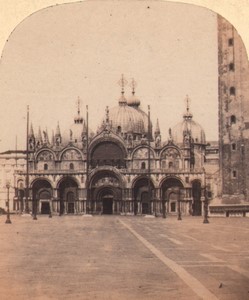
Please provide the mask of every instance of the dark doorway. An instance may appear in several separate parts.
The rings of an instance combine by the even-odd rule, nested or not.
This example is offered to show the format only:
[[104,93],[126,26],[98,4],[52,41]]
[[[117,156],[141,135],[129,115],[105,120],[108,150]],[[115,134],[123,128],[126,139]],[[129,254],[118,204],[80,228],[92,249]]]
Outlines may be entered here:
[[[39,179],[35,181],[32,187],[32,196],[33,200],[32,207],[32,213],[35,214],[39,212],[39,213],[44,214],[50,214],[49,199],[51,199],[52,192],[52,188],[50,183],[46,180],[42,179]],[[41,207],[41,211],[38,211],[38,208]],[[40,202],[41,200],[41,204]]]
[[74,202],[69,202],[68,205],[68,213],[70,214],[74,214],[75,210],[74,206]]
[[76,213],[75,212],[75,197],[74,193],[70,191],[70,192],[67,193],[67,213],[72,214]]
[[162,200],[165,204],[165,210],[169,213],[173,213],[173,214],[177,212],[177,202],[180,196],[179,194],[179,190],[183,188],[183,185],[179,179],[175,178],[168,178],[163,182],[162,187]]
[[113,214],[113,198],[109,197],[107,198],[103,198],[103,214]]
[[68,177],[64,177],[66,178],[63,178],[59,185],[59,189],[58,193],[60,201],[60,207],[59,214],[61,215],[65,213],[67,210],[67,213],[74,213],[75,211],[75,200],[77,199],[78,191],[78,186],[76,182],[73,178]]
[[138,207],[137,203],[141,204],[140,205],[140,209],[139,213],[144,214],[150,214],[152,213],[151,208],[153,201],[153,193],[154,187],[153,182],[149,179],[145,177],[137,180],[134,185],[133,192],[134,201],[135,203],[134,208],[134,212],[136,215],[138,211]]
[[150,209],[150,205],[151,203],[149,197],[149,193],[147,192],[143,192],[141,195],[141,200],[142,210],[142,214],[149,214],[151,213]]
[[50,209],[49,202],[42,202],[41,207],[41,214],[49,214],[50,213]]

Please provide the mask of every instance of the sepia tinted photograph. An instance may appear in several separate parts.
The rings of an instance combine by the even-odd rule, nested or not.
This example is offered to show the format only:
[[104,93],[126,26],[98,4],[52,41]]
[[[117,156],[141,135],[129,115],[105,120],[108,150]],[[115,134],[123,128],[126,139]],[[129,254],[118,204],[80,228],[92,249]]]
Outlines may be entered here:
[[[96,1],[27,1],[0,2],[0,14],[3,18],[0,34],[0,129],[0,298],[19,300],[73,299],[126,300],[173,299],[240,300],[249,298],[249,165],[249,75],[248,52],[243,37],[217,3],[217,9],[201,5],[168,1]],[[228,8],[240,11],[242,20],[249,16],[249,1],[236,5],[229,1]]]

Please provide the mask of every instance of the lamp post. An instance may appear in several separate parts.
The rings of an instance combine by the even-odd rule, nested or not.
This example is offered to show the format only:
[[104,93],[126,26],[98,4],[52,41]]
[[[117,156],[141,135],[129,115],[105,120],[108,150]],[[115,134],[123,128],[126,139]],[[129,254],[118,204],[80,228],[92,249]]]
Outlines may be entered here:
[[210,190],[209,184],[205,189],[204,194],[205,192],[204,205],[204,218],[203,222],[204,224],[208,224],[209,223],[208,216],[208,193]]
[[177,192],[178,196],[177,202],[178,206],[178,216],[177,220],[182,220],[181,213],[181,206],[180,202],[181,198],[180,200],[181,196],[180,189],[178,189],[178,194]]
[[7,218],[5,222],[6,224],[10,224],[12,223],[10,219],[9,204],[9,195],[10,183],[8,182],[6,183],[7,193],[7,200],[6,204],[7,208]]
[[52,218],[52,211],[51,206],[52,208],[52,203],[49,203],[49,218]]
[[162,206],[163,218],[166,218],[166,202],[164,198],[162,201]]
[[33,212],[33,220],[37,220],[37,203],[36,196],[32,196],[34,197],[33,200],[33,207],[34,205]]

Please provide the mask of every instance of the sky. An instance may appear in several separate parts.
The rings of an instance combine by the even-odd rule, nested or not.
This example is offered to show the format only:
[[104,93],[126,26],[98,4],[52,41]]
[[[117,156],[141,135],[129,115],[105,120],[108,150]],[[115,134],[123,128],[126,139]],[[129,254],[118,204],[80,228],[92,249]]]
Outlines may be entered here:
[[[95,131],[104,115],[106,106],[112,107],[117,106],[120,95],[120,87],[117,83],[123,73],[129,83],[133,77],[137,83],[136,94],[141,102],[141,107],[146,111],[149,104],[151,108],[151,117],[155,128],[156,119],[159,119],[163,140],[167,140],[169,128],[181,121],[186,105],[184,100],[187,93],[191,99],[190,108],[194,116],[194,120],[201,124],[206,133],[207,140],[217,140],[218,134],[217,46],[216,14],[207,9],[185,4],[151,1],[130,2],[116,1],[88,2],[64,4],[40,10],[23,20],[13,31],[3,49],[0,65],[0,100],[2,108],[0,112],[0,151],[15,149],[16,135],[18,147],[24,149],[26,129],[26,106],[30,106],[30,119],[36,132],[39,125],[43,130],[47,129],[50,137],[58,122],[62,132],[68,132],[77,110],[77,98],[80,97],[82,115],[85,116],[85,106],[89,105],[89,126]],[[132,89],[127,85],[125,96],[129,98]]]

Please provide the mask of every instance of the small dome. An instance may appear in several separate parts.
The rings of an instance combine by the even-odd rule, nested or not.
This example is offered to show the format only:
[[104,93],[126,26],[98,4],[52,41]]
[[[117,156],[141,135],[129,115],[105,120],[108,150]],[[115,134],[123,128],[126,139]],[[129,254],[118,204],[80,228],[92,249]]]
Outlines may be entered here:
[[140,104],[140,100],[133,94],[128,100],[127,102],[128,106],[134,107],[138,107]]
[[172,130],[172,138],[174,143],[178,144],[182,144],[184,140],[184,136],[186,132],[190,133],[194,143],[199,144],[206,144],[205,132],[204,131],[200,124],[199,124],[192,119],[192,114],[188,111],[184,114],[183,121],[177,124]]
[[62,144],[68,144],[70,141],[74,143],[78,143],[82,141],[83,124],[81,123],[74,123],[67,129],[62,133]]

